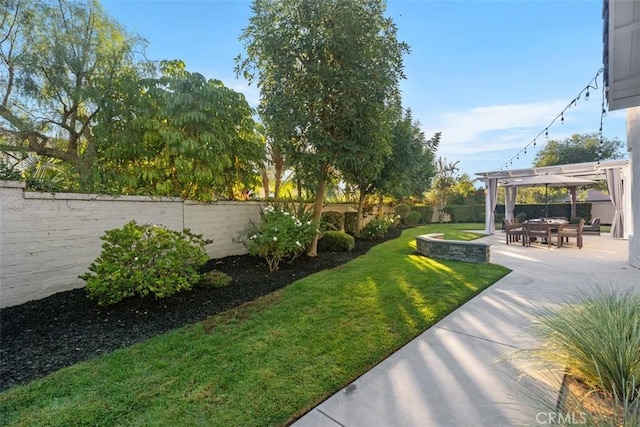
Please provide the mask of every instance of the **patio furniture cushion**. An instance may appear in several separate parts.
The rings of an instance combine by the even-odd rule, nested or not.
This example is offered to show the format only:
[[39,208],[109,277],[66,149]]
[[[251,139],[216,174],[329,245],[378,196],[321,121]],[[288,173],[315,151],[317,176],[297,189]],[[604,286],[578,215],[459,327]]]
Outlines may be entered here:
[[600,219],[598,218],[593,218],[590,224],[585,224],[583,227],[583,233],[591,233],[600,235]]

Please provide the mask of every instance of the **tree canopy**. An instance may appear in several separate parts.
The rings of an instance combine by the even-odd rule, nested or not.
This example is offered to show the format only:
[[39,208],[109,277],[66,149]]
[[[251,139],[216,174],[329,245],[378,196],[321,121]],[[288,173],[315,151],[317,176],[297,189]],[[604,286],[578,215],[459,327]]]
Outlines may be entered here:
[[107,15],[97,1],[85,3],[62,0],[55,2],[29,2],[14,0],[4,0],[0,15],[0,132],[3,137],[2,150],[22,154],[24,158],[30,152],[62,160],[73,166],[80,178],[82,190],[92,190],[95,179],[93,175],[97,151],[92,135],[95,118],[100,109],[99,102],[116,84],[121,73],[138,65],[134,60],[134,51],[144,44],[140,38],[127,32],[115,21]]
[[257,181],[257,165],[264,157],[264,138],[255,125],[252,111],[243,95],[224,86],[221,81],[187,71],[184,63],[178,60],[156,63],[144,59],[144,40],[126,31],[102,9],[98,1],[80,2],[69,0],[38,2],[3,0],[0,14],[0,150],[8,156],[13,167],[29,164],[56,165],[63,161],[66,184],[68,175],[75,175],[79,185],[68,185],[67,189],[113,193],[181,196],[206,201],[214,197],[235,198]]
[[[392,20],[384,16],[386,5],[382,0],[255,0],[252,4],[253,15],[241,37],[246,49],[246,57],[238,56],[236,71],[258,85],[261,95],[259,111],[270,137],[282,143],[282,149],[293,169],[315,183],[315,198],[314,219],[320,219],[326,183],[332,175],[355,168],[376,168],[389,151],[392,125],[388,118],[388,107],[399,100],[398,82],[403,78],[403,55],[408,52],[408,46],[397,40],[396,27]],[[308,255],[316,255],[315,240]]]
[[602,144],[598,133],[585,133],[583,134],[575,134],[567,138],[562,141],[552,140],[542,149],[537,153],[534,162],[535,167],[551,166],[577,163],[596,162],[600,160],[611,160],[620,159],[624,157],[621,151],[623,143],[616,138],[612,139],[602,138]]
[[434,163],[434,158],[440,142],[441,133],[436,133],[431,139],[427,139],[421,130],[419,122],[413,120],[411,111],[407,110],[402,118],[397,121],[394,127],[393,136],[392,154],[386,161],[382,170],[373,185],[378,194],[392,197],[399,201],[409,197],[420,197],[431,186],[432,180],[436,173],[436,167]]
[[[187,72],[183,61],[163,61],[161,65],[162,77],[141,79],[133,76],[133,80],[123,85],[127,90],[104,105],[105,118],[96,129],[100,144],[101,169],[108,182],[124,192],[174,196],[207,201],[215,197],[238,198],[241,191],[254,185],[258,166],[264,157],[264,142],[252,118],[252,111],[243,95],[224,86],[220,80],[208,79],[198,73]],[[120,119],[114,124],[114,117]]]

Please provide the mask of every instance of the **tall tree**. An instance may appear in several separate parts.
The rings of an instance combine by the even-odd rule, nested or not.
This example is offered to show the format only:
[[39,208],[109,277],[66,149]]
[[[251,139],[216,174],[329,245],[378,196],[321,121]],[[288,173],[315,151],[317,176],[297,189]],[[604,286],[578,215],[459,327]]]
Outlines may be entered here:
[[[71,164],[78,174],[82,190],[92,190],[95,179],[95,164],[98,152],[91,132],[100,109],[99,100],[110,94],[122,71],[135,68],[134,53],[143,43],[141,39],[128,33],[105,13],[97,1],[83,2],[60,0],[53,2],[33,2],[14,0],[3,0],[0,10],[0,120],[0,131],[5,138],[0,150],[25,154],[29,152],[62,160]],[[53,140],[65,142],[53,144]]]
[[375,186],[380,197],[387,196],[400,200],[413,196],[419,197],[431,186],[432,180],[436,173],[436,168],[434,158],[439,145],[441,133],[436,133],[432,138],[427,139],[421,130],[419,122],[413,120],[411,111],[407,110],[404,115],[394,126],[392,155],[386,162]]
[[476,189],[471,178],[466,172],[457,177],[456,181],[451,190],[451,194],[448,202],[453,205],[474,205],[483,204],[485,199],[484,193],[484,189]]
[[122,86],[127,89],[117,97],[112,97],[103,110],[105,117],[96,128],[99,144],[103,172],[115,186],[127,193],[134,192],[158,195],[168,195],[207,201],[215,197],[233,199],[241,197],[243,191],[254,187],[264,155],[264,139],[252,116],[252,111],[243,95],[226,87],[219,80],[207,79],[199,73],[187,72],[183,61],[162,61],[161,66],[162,76],[158,78],[136,79]]
[[439,157],[436,164],[437,172],[433,188],[436,199],[439,221],[440,222],[444,222],[444,210],[447,205],[449,198],[456,183],[457,178],[458,166],[459,161],[453,162],[447,162],[446,158]]
[[600,136],[596,133],[587,133],[583,134],[575,134],[561,141],[552,140],[541,150],[536,155],[533,166],[538,167],[578,163],[593,162],[600,160],[607,160],[620,159],[624,157],[621,151],[623,143],[616,138],[612,139],[603,138],[602,143],[600,141]]
[[398,121],[399,114],[397,106],[393,105],[388,108],[384,122],[371,123],[368,129],[373,132],[367,137],[372,138],[370,144],[360,144],[360,153],[344,157],[345,163],[339,166],[342,177],[347,183],[355,185],[358,190],[357,220],[355,230],[357,236],[360,232],[363,218],[363,211],[366,198],[374,191],[378,179],[385,165],[392,153],[393,131],[393,124]]
[[[384,139],[376,137],[386,131],[382,125],[387,106],[399,98],[398,84],[403,75],[403,54],[408,53],[408,45],[397,41],[396,27],[392,20],[384,16],[386,6],[383,0],[254,0],[249,24],[241,36],[246,48],[246,58],[238,57],[236,70],[252,82],[257,82],[261,95],[260,114],[270,133],[270,137],[283,142],[283,151],[294,168],[315,181],[314,219],[319,220],[325,196],[325,185],[332,175],[359,162],[362,155],[370,150],[387,150]],[[307,252],[311,257],[316,255],[316,238]]]

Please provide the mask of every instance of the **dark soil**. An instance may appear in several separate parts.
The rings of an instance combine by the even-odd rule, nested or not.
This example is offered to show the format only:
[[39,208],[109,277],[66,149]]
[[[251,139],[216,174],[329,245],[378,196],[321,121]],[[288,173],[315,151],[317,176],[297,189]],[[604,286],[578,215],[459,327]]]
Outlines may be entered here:
[[[207,289],[199,287],[163,299],[147,298],[130,298],[110,307],[99,307],[95,301],[88,299],[86,291],[82,288],[55,294],[49,297],[0,310],[0,391],[44,376],[52,372],[75,363],[134,344],[179,327],[201,321],[211,316],[284,287],[296,280],[321,270],[333,268],[365,253],[378,242],[357,240],[355,249],[351,252],[321,252],[314,258],[302,256],[292,264],[283,264],[276,273],[269,273],[267,266],[262,260],[247,255],[227,257],[208,261],[203,270],[208,271],[214,269],[224,272],[234,279],[229,286],[218,289]],[[391,230],[384,240],[395,238],[400,235],[400,230]]]

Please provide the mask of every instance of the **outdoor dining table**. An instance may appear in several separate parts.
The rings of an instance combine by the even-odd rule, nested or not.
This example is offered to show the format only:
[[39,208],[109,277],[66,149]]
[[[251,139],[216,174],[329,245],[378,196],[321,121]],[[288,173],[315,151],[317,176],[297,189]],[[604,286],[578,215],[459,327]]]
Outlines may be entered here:
[[[547,234],[551,234],[556,233],[558,236],[558,241],[557,246],[561,248],[560,236],[559,232],[563,225],[570,223],[567,220],[559,218],[539,218],[527,220],[522,223],[525,228],[529,224],[542,224],[546,225]],[[523,238],[523,245],[527,244],[526,243],[527,237]]]

